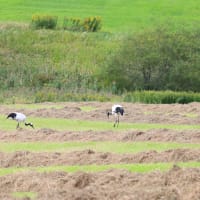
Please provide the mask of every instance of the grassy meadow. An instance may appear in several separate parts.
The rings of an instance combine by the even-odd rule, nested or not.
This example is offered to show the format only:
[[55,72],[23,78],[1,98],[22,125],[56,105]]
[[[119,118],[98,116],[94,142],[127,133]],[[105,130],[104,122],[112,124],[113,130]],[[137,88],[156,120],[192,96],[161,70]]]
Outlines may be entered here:
[[[4,109],[22,110],[30,112],[39,109],[63,109],[65,105],[48,104],[44,105],[36,104],[42,102],[90,101],[107,102],[135,102],[167,104],[172,103],[189,103],[195,101],[200,101],[199,78],[200,64],[199,47],[200,41],[198,37],[200,29],[193,33],[199,27],[200,17],[200,0],[166,0],[162,1],[156,0],[97,0],[93,1],[89,0],[33,0],[1,0],[0,15],[0,101]],[[120,122],[118,129],[113,127],[113,122],[103,121],[94,118],[92,121],[72,118],[57,118],[28,116],[28,120],[34,124],[35,129],[31,131],[32,142],[12,141],[0,141],[0,154],[11,154],[17,152],[57,152],[61,153],[65,152],[82,151],[89,149],[100,152],[107,152],[119,154],[136,154],[142,152],[154,151],[161,152],[169,150],[181,149],[200,150],[200,143],[156,142],[145,142],[85,141],[71,141],[53,142],[33,141],[38,134],[43,134],[42,129],[54,130],[57,134],[61,132],[83,134],[85,130],[95,135],[99,131],[113,132],[120,134],[126,131],[144,131],[165,129],[179,132],[200,130],[200,124],[185,123],[181,124],[176,122],[168,124],[164,123],[134,123]],[[86,165],[21,167],[14,166],[0,167],[0,176],[30,171],[43,172],[61,171],[72,173],[79,171],[90,172],[97,172],[112,169],[124,169],[134,173],[149,173],[156,170],[163,171],[169,170],[175,164],[183,168],[200,168],[200,161],[192,162],[178,162],[118,164],[103,165]],[[112,72],[107,67],[120,66],[127,71],[127,77],[132,78],[131,70],[136,78],[129,84],[134,86],[136,79],[145,89],[145,84],[139,78],[138,71],[127,67],[132,65],[137,67],[145,65],[143,76],[148,78],[147,74],[157,68],[152,77],[161,77],[158,72],[164,72],[163,78],[167,84],[153,80],[151,84],[164,85],[163,89],[159,92],[159,87],[154,90],[146,90],[136,85],[137,90],[117,89],[115,76],[111,81]],[[82,18],[90,16],[101,16],[103,25],[101,31],[96,33],[63,31],[62,26],[64,16]],[[29,27],[32,15],[38,13],[58,16],[58,27],[54,30],[34,30]],[[20,134],[20,130],[16,131],[16,121],[8,120],[1,112],[0,119],[0,131],[5,135],[4,139],[11,134]],[[30,191],[19,191],[12,194],[14,198],[25,198],[36,199],[38,194]],[[183,111],[186,117],[198,121],[198,108]],[[167,34],[162,37],[160,31],[154,38],[154,32],[147,32],[156,30],[162,27],[167,27]],[[120,49],[129,49],[126,45],[130,41],[137,41],[129,44],[135,47],[132,55]],[[133,54],[138,62],[135,63],[125,58],[125,67],[118,61],[123,60],[125,55],[131,58]],[[179,87],[171,90],[173,83],[176,87],[174,80],[182,86],[193,84],[184,91]],[[80,110],[88,113],[96,109],[91,106],[82,106]],[[165,54],[161,54],[160,51],[152,51],[152,43],[156,50],[159,45]],[[172,73],[168,77],[164,76],[167,70],[173,68]],[[30,129],[23,126],[23,131],[28,135]],[[151,111],[146,110],[146,116],[151,117]],[[165,46],[161,46],[159,42],[160,37]],[[117,73],[122,75],[124,71],[120,71],[116,68]],[[160,63],[164,65],[164,69],[158,67]],[[172,113],[176,115],[181,118],[180,113]],[[173,45],[177,38],[178,45]],[[146,59],[139,62],[140,57]],[[107,72],[107,80],[103,79]],[[186,32],[181,36],[182,29]],[[141,50],[137,56],[137,49]],[[189,32],[190,38],[186,37]],[[163,57],[163,60],[157,59]],[[110,79],[111,83],[107,84]]]
[[176,1],[168,0],[163,1],[155,0],[138,0],[134,1],[128,0],[123,1],[115,0],[110,0],[106,1],[98,0],[93,1],[87,0],[80,0],[76,1],[68,0],[47,0],[43,1],[35,0],[33,1],[29,0],[25,1],[19,0],[10,0],[9,2],[2,0],[1,3],[1,10],[0,21],[9,21],[22,22],[29,23],[33,14],[38,13],[45,13],[55,15],[59,17],[59,24],[63,24],[62,23],[64,16],[75,17],[101,16],[103,20],[103,31],[123,31],[127,30],[136,31],[143,29],[154,27],[156,25],[160,24],[171,23],[172,28],[176,28],[182,26],[182,24],[190,26],[190,20],[197,24],[199,23],[199,0],[193,0],[189,1],[183,0],[174,0]]
[[[31,1],[13,0],[9,1],[1,0],[0,31],[0,73],[2,77],[0,80],[0,102],[5,103],[35,103],[49,101],[111,101],[117,98],[121,101],[134,101],[137,97],[126,96],[126,92],[133,92],[125,87],[116,88],[116,83],[119,82],[118,77],[111,77],[112,71],[109,72],[108,67],[117,66],[122,66],[122,69],[127,67],[114,58],[124,59],[123,51],[119,56],[118,53],[130,36],[135,40],[148,45],[142,47],[139,56],[128,56],[135,59],[138,57],[146,59],[145,61],[141,60],[138,66],[148,63],[147,67],[158,62],[165,66],[171,64],[172,73],[166,79],[165,75],[158,74],[166,69],[157,69],[152,76],[157,75],[158,79],[152,80],[150,84],[157,85],[151,89],[164,90],[188,91],[199,92],[199,66],[198,37],[199,33],[194,31],[199,28],[199,15],[198,11],[199,5],[198,1],[194,0],[189,1],[181,0],[172,1],[168,0],[163,1],[153,0],[133,1],[129,0],[123,1],[113,1],[115,0],[101,1],[97,0],[92,2],[87,0],[81,0],[77,1],[65,0],[54,1],[50,0],[40,1]],[[95,16],[97,15],[102,17],[102,30],[96,33],[78,32],[63,31],[62,26],[64,16],[71,17],[80,17]],[[58,16],[58,26],[56,30],[33,30],[29,27],[32,15],[36,13],[54,15]],[[164,43],[170,45],[162,47],[157,53],[152,51],[153,43],[148,46],[149,41],[158,41],[159,37],[167,39]],[[125,75],[125,81],[121,79],[121,83],[128,82],[128,77],[136,76],[131,81],[130,86],[133,86],[139,77],[138,72],[133,69],[128,69],[134,73]],[[162,35],[158,30],[158,36],[153,31],[166,26],[172,35]],[[148,89],[142,81],[138,79],[138,85],[132,87],[139,90]],[[145,48],[147,52],[152,52],[152,59],[142,53]],[[192,97],[190,101],[199,101],[199,97]],[[138,47],[142,44],[133,43],[131,47]],[[167,48],[169,52],[175,52],[171,55],[165,55]],[[154,60],[155,55],[165,60]],[[162,76],[165,82],[157,84]],[[152,102],[162,102],[162,99],[158,98]],[[132,61],[125,58],[125,62],[132,63]],[[164,56],[159,55],[163,48]],[[176,40],[179,45],[173,45]],[[179,34],[173,36],[174,32]],[[189,54],[193,57],[187,58]],[[177,73],[182,70],[186,72]],[[155,49],[160,45],[156,44]],[[168,56],[168,61],[164,58]],[[164,88],[156,87],[160,85]],[[177,62],[180,56],[181,60]],[[191,44],[187,42],[191,40]],[[141,97],[138,101],[142,101]],[[145,102],[149,102],[148,98]],[[145,34],[140,36],[140,33]]]

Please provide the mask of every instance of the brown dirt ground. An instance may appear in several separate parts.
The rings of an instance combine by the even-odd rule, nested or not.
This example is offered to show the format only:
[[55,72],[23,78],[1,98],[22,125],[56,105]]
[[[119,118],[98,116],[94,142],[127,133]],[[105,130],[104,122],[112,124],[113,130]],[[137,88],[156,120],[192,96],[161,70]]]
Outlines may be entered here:
[[22,129],[23,130],[11,131],[0,131],[0,141],[5,142],[17,141],[26,142],[40,141],[53,142],[79,141],[117,141],[126,142],[143,141],[166,142],[171,142],[194,143],[200,143],[200,130],[193,130],[177,131],[165,129],[156,130],[140,131],[124,131],[120,132],[110,131],[75,131],[77,132],[69,131],[60,131],[49,129],[32,130]]
[[25,172],[17,174],[0,177],[0,194],[1,199],[13,199],[9,194],[15,191],[30,191],[38,193],[37,199],[40,200],[90,200],[145,200],[200,200],[200,169],[181,169],[175,165],[169,172],[161,172],[157,171],[145,174],[133,173],[123,170],[109,170],[104,172],[92,173],[79,172],[72,174],[61,172],[44,173],[30,172]]
[[[97,199],[106,200],[130,200],[190,200],[200,200],[200,169],[184,169],[174,166],[174,168],[167,172],[161,172],[157,171],[145,174],[133,173],[123,170],[109,170],[104,172],[92,173],[79,172],[72,174],[61,172],[48,173],[26,172],[19,172],[15,174],[0,177],[0,199],[16,199],[10,195],[15,191],[30,191],[39,193],[37,199],[48,200],[66,199],[75,200],[93,200]],[[114,163],[139,163],[162,162],[180,162],[195,161],[200,162],[200,149],[195,150],[189,149],[182,149],[170,150],[162,152],[151,151],[132,154],[120,154],[96,152],[89,149],[88,150],[69,152],[42,152],[38,153],[28,152],[0,153],[0,167],[21,167],[63,165],[109,164]],[[81,131],[77,132],[69,131],[58,131],[50,129],[31,130],[24,129],[15,131],[0,131],[0,142],[10,142],[19,141],[23,142],[38,141],[56,142],[75,141],[119,141],[123,142],[134,141],[152,141],[192,143],[200,143],[200,131],[196,130],[189,131],[175,131],[166,129],[142,131],[125,131],[121,132],[109,131]],[[200,103],[161,105],[121,103],[125,109],[125,116],[121,118],[121,121],[128,122],[156,123],[193,124],[200,124]],[[14,110],[6,106],[0,105],[0,112],[6,116],[9,112],[18,111],[31,116],[50,117],[90,120],[96,120],[107,121],[106,115],[106,111],[111,109],[112,103],[83,102],[85,103],[45,103],[40,105],[48,105],[48,108],[32,109],[18,109]],[[81,106],[91,106],[96,109],[88,112],[81,111]],[[62,105],[64,108],[53,108],[54,105]],[[111,117],[110,121],[114,120]]]
[[106,152],[107,153],[97,152],[90,150],[76,151],[67,153],[65,152],[44,152],[36,153],[25,151],[27,152],[20,152],[22,151],[11,153],[6,153],[0,152],[0,167],[27,167],[44,166],[67,165],[83,165],[96,164],[101,165],[106,164],[129,163],[148,163],[155,162],[153,163],[164,162],[183,162],[196,161],[200,162],[200,150],[182,149],[177,149],[169,150],[161,152],[153,151],[143,152],[132,154],[118,154]]

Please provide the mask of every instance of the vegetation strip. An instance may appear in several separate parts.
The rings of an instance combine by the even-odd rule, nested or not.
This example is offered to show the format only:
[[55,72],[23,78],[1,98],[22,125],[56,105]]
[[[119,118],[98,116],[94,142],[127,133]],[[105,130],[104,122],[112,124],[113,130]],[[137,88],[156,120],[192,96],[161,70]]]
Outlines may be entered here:
[[28,199],[36,199],[37,195],[37,193],[33,192],[13,192],[12,195],[13,197],[21,199],[27,198]]
[[[173,5],[169,0],[165,1],[161,1],[155,0],[156,1],[143,0],[142,2],[138,1],[127,0],[126,2],[122,1],[115,1],[111,0],[105,1],[93,1],[93,2],[86,0],[79,1],[61,0],[48,0],[48,2],[36,0],[32,1],[22,1],[10,0],[9,3],[4,0],[1,3],[1,12],[0,21],[17,21],[30,22],[32,13],[33,15],[37,9],[37,13],[46,13],[58,16],[59,24],[63,24],[63,20],[64,16],[75,17],[85,17],[86,13],[90,16],[97,12],[103,19],[104,30],[121,31],[128,29],[128,30],[141,31],[145,27],[149,28],[157,24],[169,23],[173,18],[173,23],[170,25],[175,28],[179,27],[184,24],[192,28],[191,24],[194,20],[197,24],[199,20],[198,15],[198,7],[199,9],[198,1],[194,0],[190,0],[189,2],[185,0],[179,0],[173,1]],[[18,13],[20,9],[20,16]],[[188,21],[190,22],[188,25]]]
[[[33,117],[29,117],[29,120],[35,125],[36,129],[49,128],[49,129],[60,130],[80,131],[93,130],[97,131],[110,130],[120,131],[125,130],[143,130],[158,129],[162,129],[183,130],[198,130],[200,129],[200,125],[196,125],[174,124],[161,124],[139,123],[120,123],[119,127],[118,128],[114,128],[113,126],[113,122],[94,121],[65,119],[61,118],[45,118]],[[2,123],[0,123],[0,129],[3,130],[15,130],[16,128],[16,122],[15,122],[11,120],[7,120],[6,117],[1,115],[0,119]]]
[[182,143],[160,142],[80,142],[76,141],[78,142],[65,142],[61,143],[45,142],[0,142],[0,151],[3,152],[29,151],[33,152],[37,152],[68,151],[66,152],[78,150],[90,149],[101,152],[127,153],[136,153],[140,152],[145,151],[155,150],[159,152],[171,149],[176,149],[180,148],[185,149],[185,148],[192,149],[200,149],[200,144]]
[[[0,176],[17,173],[18,172],[31,171],[35,171],[43,173],[45,172],[64,171],[70,173],[74,173],[79,171],[90,172],[98,172],[107,170],[112,169],[124,169],[130,171],[130,172],[145,173],[158,170],[160,171],[164,171],[168,170],[173,167],[174,163],[149,163],[147,164],[120,164],[100,165],[87,165],[79,166],[81,165],[63,166],[58,166],[38,167],[28,167],[20,168],[16,167],[8,168],[0,168]],[[185,162],[180,162],[175,164],[177,165],[184,168],[199,168],[200,166],[200,162],[189,162],[183,163]]]

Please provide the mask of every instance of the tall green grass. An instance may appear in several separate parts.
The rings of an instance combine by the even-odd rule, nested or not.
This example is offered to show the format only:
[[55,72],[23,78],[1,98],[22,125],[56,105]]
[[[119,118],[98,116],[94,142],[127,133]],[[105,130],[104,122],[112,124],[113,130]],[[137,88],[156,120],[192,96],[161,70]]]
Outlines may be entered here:
[[47,31],[49,30],[34,31],[27,28],[18,28],[10,26],[12,27],[3,28],[0,32],[0,42],[2,46],[2,51],[4,56],[1,57],[0,68],[0,74],[2,75],[2,79],[0,79],[0,102],[4,102],[9,99],[15,103],[21,101],[25,98],[30,102],[59,101],[65,101],[69,100],[74,101],[80,100],[85,101],[106,101],[110,100],[111,93],[106,89],[99,91],[96,75],[101,66],[105,61],[107,56],[117,49],[120,41],[110,34],[104,33],[95,34],[83,33],[72,33],[65,31]]
[[181,103],[186,103],[195,102],[200,102],[200,93],[188,92],[183,92],[165,91],[136,91],[128,93],[124,96],[124,101],[129,102],[138,102],[155,104],[162,104]]
[[[0,52],[3,52],[3,56],[0,59],[0,73],[2,78],[0,80],[0,102],[18,103],[21,102],[35,103],[49,101],[112,101],[114,97],[122,101],[152,103],[186,103],[194,101],[200,101],[200,94],[192,92],[179,92],[163,91],[159,92],[153,91],[139,91],[127,93],[124,90],[124,95],[113,95],[114,93],[119,94],[110,78],[110,73],[106,79],[105,76],[101,76],[101,72],[106,70],[106,66],[119,49],[125,35],[104,33],[72,33],[64,31],[48,31],[46,30],[34,31],[27,28],[10,26],[12,27],[2,28],[0,32],[0,42],[2,46]],[[194,72],[198,70],[198,60],[193,60],[195,66],[193,66],[193,73],[190,78],[191,87],[199,88],[197,83],[199,79],[198,74]],[[193,47],[192,42],[187,42],[187,36],[183,35],[188,46],[184,42],[189,52],[192,48],[195,53],[193,56],[197,58],[198,50],[195,46]],[[105,81],[109,81],[109,85],[104,87]],[[131,75],[130,81],[137,82]],[[124,55],[119,55],[117,59],[122,59]],[[176,85],[176,78],[171,82]],[[186,73],[182,72],[183,80]],[[146,51],[151,50],[146,47]],[[126,63],[130,62],[126,59]],[[169,80],[166,84],[170,84]],[[185,85],[188,82],[184,81]],[[186,88],[183,85],[182,89]],[[173,45],[170,47],[173,49]],[[167,46],[162,48],[168,48]],[[134,56],[128,56],[131,58]],[[116,62],[115,66],[118,66]]]
[[[184,70],[181,74],[182,80],[179,84],[178,90],[184,90],[181,84],[190,85],[187,90],[199,91],[198,61],[198,39],[199,33],[192,29],[198,29],[199,19],[197,12],[199,5],[197,1],[193,0],[189,2],[185,0],[177,0],[172,2],[171,0],[160,1],[156,0],[130,1],[132,0],[120,1],[109,0],[107,1],[97,1],[81,0],[77,1],[67,0],[54,1],[50,0],[46,1],[28,1],[13,0],[9,1],[1,0],[0,33],[0,42],[1,46],[0,51],[0,73],[2,78],[0,80],[0,102],[18,103],[23,102],[66,101],[110,101],[118,95],[114,96],[111,94],[120,94],[126,91],[123,87],[118,92],[114,86],[115,78],[113,82],[108,75],[109,86],[105,87],[105,76],[101,77],[101,71],[106,71],[105,67],[110,61],[122,45],[127,37],[133,30],[136,37],[138,32],[145,32],[145,39],[151,33],[147,30],[162,27],[167,27],[167,30],[181,32],[183,25],[186,31],[180,37],[180,48],[181,52],[185,52],[184,56],[177,53],[176,57],[183,57],[184,60],[186,55],[190,55],[186,52],[192,52],[190,60],[186,60],[187,65],[183,66],[182,59],[178,65],[175,57],[175,64],[177,68],[174,69],[179,77],[179,71]],[[103,28],[102,32],[93,34],[89,33],[73,33],[59,29],[54,31],[40,30],[36,31],[29,29],[27,25],[9,25],[8,21],[20,21],[29,23],[33,13],[49,14],[56,15],[62,22],[62,18],[67,15],[74,17],[84,17],[97,15],[102,17],[103,21]],[[162,97],[157,94],[156,100],[145,96],[147,102],[159,102]],[[131,94],[125,94],[125,101],[135,101]],[[169,52],[171,52],[175,49],[173,40],[170,39],[172,35],[169,35],[169,41],[172,41]],[[186,97],[187,101],[199,101],[199,98],[193,97]],[[151,51],[150,47],[143,45],[147,52]],[[174,100],[178,102],[183,100],[178,97]],[[173,86],[178,80],[175,75]],[[131,76],[134,84],[137,80]],[[167,51],[169,46],[162,46]],[[125,59],[128,64],[133,61]],[[116,98],[123,100],[122,95]],[[124,57],[123,55],[117,56],[119,59]],[[162,54],[168,59],[168,54]],[[165,97],[163,101],[167,103],[167,99]],[[141,53],[138,57],[144,58]],[[128,57],[133,59],[133,54]],[[142,89],[141,85],[136,88]],[[197,35],[194,38],[193,32]],[[170,80],[166,82],[170,85]],[[183,35],[184,41],[181,40]],[[166,42],[163,44],[170,44]],[[163,62],[158,61],[159,64]]]

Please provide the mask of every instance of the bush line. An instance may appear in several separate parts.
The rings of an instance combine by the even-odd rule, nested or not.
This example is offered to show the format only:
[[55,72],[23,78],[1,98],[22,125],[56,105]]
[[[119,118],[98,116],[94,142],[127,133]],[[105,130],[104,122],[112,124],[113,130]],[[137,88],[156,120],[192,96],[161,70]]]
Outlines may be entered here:
[[[91,16],[93,17],[89,17],[82,19],[78,18],[74,18],[64,17],[63,24],[63,29],[66,30],[71,31],[90,32],[96,32],[100,30],[102,25],[102,22],[101,17],[97,16]],[[58,17],[56,16],[49,15],[45,14],[34,14],[32,17],[31,23],[30,26],[31,27],[34,29],[55,29],[57,26]]]

